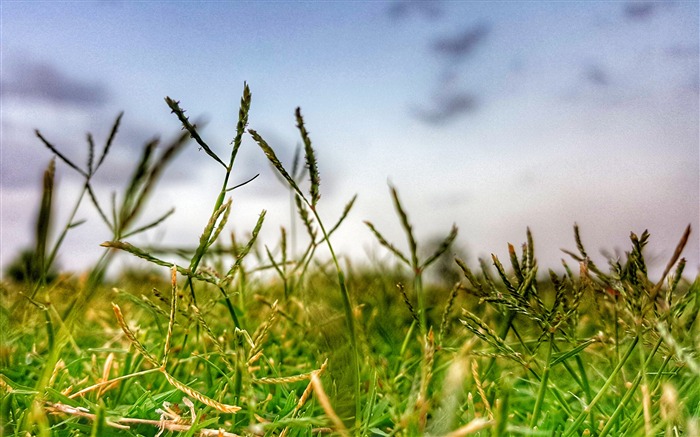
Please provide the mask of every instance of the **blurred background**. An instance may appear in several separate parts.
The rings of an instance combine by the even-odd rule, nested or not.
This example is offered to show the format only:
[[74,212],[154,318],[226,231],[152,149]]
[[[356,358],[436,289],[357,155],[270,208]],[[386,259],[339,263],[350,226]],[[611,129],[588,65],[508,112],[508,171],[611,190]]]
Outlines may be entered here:
[[[227,161],[244,80],[253,92],[250,122],[289,167],[299,140],[293,112],[300,105],[317,152],[322,179],[320,211],[333,224],[347,201],[357,192],[357,204],[334,238],[338,249],[358,263],[387,257],[363,223],[367,219],[403,250],[405,239],[392,205],[388,184],[396,186],[421,243],[444,237],[455,222],[460,231],[456,247],[471,263],[494,252],[507,261],[507,242],[520,247],[530,226],[541,268],[560,267],[561,248],[574,250],[573,225],[577,222],[592,259],[604,265],[603,253],[629,250],[629,232],[651,231],[648,255],[659,274],[689,222],[694,227],[685,254],[690,276],[699,271],[699,13],[697,1],[637,2],[616,1],[462,2],[418,1],[364,2],[1,2],[1,37],[1,263],[4,268],[23,248],[32,247],[42,174],[52,155],[33,134],[36,129],[79,164],[87,160],[86,132],[92,132],[99,146],[104,142],[119,111],[126,111],[113,150],[94,181],[102,203],[108,205],[111,191],[122,191],[145,143],[158,135],[166,142],[179,133],[180,125],[163,100],[166,95],[180,101],[192,119],[203,121],[202,137]],[[133,243],[194,247],[213,207],[223,176],[222,168],[192,141],[168,169],[143,216],[144,223],[174,206],[175,216]],[[234,168],[234,184],[260,173],[260,178],[233,192],[232,226],[243,241],[263,208],[269,212],[260,241],[275,248],[281,226],[290,227],[289,196],[257,146],[247,136]],[[87,202],[77,216],[88,221],[70,233],[58,260],[63,269],[80,270],[93,265],[110,233]],[[59,162],[56,225],[63,225],[83,180]]]

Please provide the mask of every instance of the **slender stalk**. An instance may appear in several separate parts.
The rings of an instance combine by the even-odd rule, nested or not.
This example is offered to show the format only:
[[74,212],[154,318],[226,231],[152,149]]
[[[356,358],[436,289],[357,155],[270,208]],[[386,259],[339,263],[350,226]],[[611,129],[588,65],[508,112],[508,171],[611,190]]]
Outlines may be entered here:
[[577,432],[578,428],[592,409],[601,399],[610,387],[629,358],[639,341],[639,335],[636,335],[628,348],[615,368],[596,395],[590,402],[581,412],[574,421],[574,422],[563,435],[562,437],[568,437],[573,435]]
[[550,366],[554,341],[554,333],[550,333],[548,353],[547,357],[541,378],[540,384],[537,397],[530,422],[530,427],[536,427],[540,414],[547,387],[550,371]]
[[333,261],[336,270],[340,290],[343,300],[346,321],[350,335],[350,343],[353,350],[354,383],[355,395],[355,432],[359,437],[361,430],[361,401],[360,397],[361,393],[360,363],[359,350],[357,343],[352,303],[347,288],[343,271],[340,266],[339,262],[322,221],[315,208],[309,204],[325,240]]
[[[233,145],[228,165],[225,165],[201,138],[196,130],[196,126],[190,123],[183,111],[179,106],[179,102],[166,98],[167,103],[180,120],[183,126],[206,152],[225,167],[225,172],[221,188],[214,205],[213,209],[212,216],[216,215],[222,206],[224,202],[226,194],[229,190],[228,186],[236,157],[242,141],[242,137],[248,122],[248,114],[251,102],[251,94],[248,85],[244,83],[244,89],[240,104],[236,135],[231,143]],[[189,270],[194,274],[207,250],[197,250],[190,262]],[[200,241],[200,249],[202,244],[211,244],[210,240],[214,231],[215,227],[213,226],[206,230]],[[196,305],[196,297],[192,277],[188,275],[186,286],[189,290],[194,304]]]
[[423,288],[422,271],[419,267],[416,271],[413,282],[417,298],[417,303],[420,320],[420,329],[421,337],[425,337],[428,331],[427,324],[427,320],[426,309],[424,300],[425,300]]
[[642,380],[646,379],[646,371],[644,370],[651,362],[651,360],[654,355],[663,342],[663,338],[659,338],[653,348],[648,358],[644,361],[642,370],[640,370],[615,410],[608,420],[598,437],[606,437],[617,423],[619,417],[624,412],[625,408],[634,395]]

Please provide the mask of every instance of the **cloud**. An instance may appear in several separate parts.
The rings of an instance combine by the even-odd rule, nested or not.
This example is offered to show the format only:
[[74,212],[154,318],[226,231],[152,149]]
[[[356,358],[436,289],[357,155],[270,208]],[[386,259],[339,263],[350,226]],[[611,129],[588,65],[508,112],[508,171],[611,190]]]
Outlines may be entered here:
[[431,49],[435,54],[444,55],[456,60],[464,58],[472,54],[475,49],[486,37],[490,33],[491,27],[489,23],[479,23],[456,35],[451,36],[438,39],[432,43]]
[[[48,161],[53,155],[35,135],[35,128],[63,154],[80,168],[85,169],[89,151],[85,133],[91,131],[96,148],[95,152],[98,157],[115,121],[116,110],[109,105],[112,89],[100,80],[84,81],[70,76],[50,62],[13,59],[3,71],[0,93],[5,111],[1,121],[2,145],[0,164],[2,175],[2,184],[9,189],[23,189],[36,186]],[[127,110],[113,142],[109,155],[93,180],[96,186],[120,189],[132,174],[145,144],[157,137],[165,129],[132,118]],[[209,159],[202,153],[198,153],[193,145],[185,159],[175,159],[163,176],[169,182],[193,180],[198,173],[193,171]],[[171,128],[167,128],[165,138],[159,143],[158,151],[162,150],[178,137],[180,131],[170,132]],[[58,173],[69,179],[82,178],[75,171],[65,168],[60,164]]]
[[435,0],[419,0],[415,1],[409,0],[398,0],[389,5],[387,9],[387,15],[393,19],[402,19],[415,12],[415,13],[431,20],[439,18],[444,14],[439,1]]
[[109,98],[107,87],[98,81],[84,82],[70,77],[51,64],[44,62],[34,62],[25,60],[10,66],[8,78],[1,81],[0,96],[5,97],[16,96],[24,98],[32,98],[59,104],[66,104],[86,106],[100,106],[107,102]]
[[[2,121],[2,144],[0,164],[3,188],[16,189],[36,186],[43,170],[53,154],[34,133],[36,129],[65,156],[79,168],[86,169],[89,152],[86,132],[91,132],[95,146],[95,161],[100,157],[115,120],[115,113],[107,114],[102,110],[88,110],[82,107],[62,109],[54,104],[20,101],[9,103]],[[93,181],[96,186],[121,190],[135,169],[145,144],[159,137],[157,128],[148,127],[135,121],[126,114],[123,118],[104,163],[97,172]],[[197,174],[196,170],[209,160],[204,153],[198,153],[193,142],[186,147],[188,153],[186,159],[175,159],[163,175],[170,182],[193,180]],[[60,162],[57,173],[68,180],[82,180],[82,176]],[[181,134],[176,130],[163,136],[157,147],[156,154],[160,153]]]
[[607,72],[601,67],[597,65],[589,65],[584,72],[584,76],[587,81],[592,84],[596,86],[607,86],[611,84],[610,78]]
[[41,176],[43,171],[50,160],[50,155],[37,153],[38,147],[27,142],[16,142],[4,136],[3,141],[2,159],[0,159],[0,164],[1,178],[3,189],[9,191],[19,188],[32,187],[40,188]]
[[623,14],[626,19],[639,21],[644,20],[648,18],[653,15],[656,9],[657,5],[651,2],[632,2],[624,5]]
[[697,58],[700,54],[700,47],[691,44],[687,45],[679,44],[674,45],[664,49],[664,53],[669,57],[682,59],[689,58]]
[[422,109],[414,111],[418,118],[427,123],[436,125],[446,123],[463,114],[472,113],[478,109],[478,100],[474,94],[466,92],[454,92],[449,94],[439,95],[434,98],[435,108],[428,110]]

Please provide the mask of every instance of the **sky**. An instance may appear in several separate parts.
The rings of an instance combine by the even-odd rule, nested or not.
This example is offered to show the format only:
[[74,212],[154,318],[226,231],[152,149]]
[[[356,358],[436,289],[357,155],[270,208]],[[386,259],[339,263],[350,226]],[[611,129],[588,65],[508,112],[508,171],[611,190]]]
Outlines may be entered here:
[[[179,101],[190,117],[201,122],[203,139],[221,156],[228,157],[244,82],[251,86],[252,102],[249,126],[260,133],[289,167],[299,140],[293,111],[300,106],[317,153],[321,177],[320,214],[332,224],[353,195],[359,195],[355,207],[334,237],[335,249],[357,263],[391,260],[363,223],[369,221],[404,252],[408,248],[390,197],[389,185],[396,187],[421,245],[446,236],[454,222],[460,230],[455,249],[471,263],[492,253],[507,261],[507,242],[520,248],[530,227],[541,272],[573,260],[560,249],[576,250],[572,227],[577,223],[590,256],[604,266],[607,254],[619,255],[630,249],[629,233],[651,232],[647,255],[654,273],[660,274],[688,223],[694,230],[684,253],[691,276],[700,271],[699,2],[567,1],[490,2],[404,1],[265,2],[149,1],[3,1],[0,5],[1,136],[0,263],[4,268],[22,248],[33,246],[42,175],[52,156],[33,133],[35,129],[79,164],[87,160],[86,133],[91,131],[98,145],[104,142],[118,113],[125,112],[112,152],[93,182],[98,195],[107,206],[112,192],[122,191],[145,143],[157,136],[165,143],[179,134],[180,125],[163,100],[167,95]],[[141,219],[143,224],[175,206],[175,214],[162,225],[131,242],[141,245],[194,247],[211,212],[223,178],[222,168],[192,141],[166,171]],[[233,207],[229,228],[245,240],[262,209],[268,210],[260,241],[275,251],[281,227],[291,228],[288,190],[275,177],[262,151],[246,136],[232,173],[234,183],[260,177],[232,192]],[[62,268],[79,271],[95,263],[110,233],[87,201],[77,215],[86,222],[69,233],[58,258]],[[83,181],[71,169],[59,162],[55,228],[64,225]]]

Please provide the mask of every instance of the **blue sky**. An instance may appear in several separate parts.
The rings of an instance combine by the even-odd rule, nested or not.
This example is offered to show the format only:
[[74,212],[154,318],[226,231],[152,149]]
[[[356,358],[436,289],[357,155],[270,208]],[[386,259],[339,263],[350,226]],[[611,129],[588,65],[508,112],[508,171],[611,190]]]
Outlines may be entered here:
[[[700,209],[698,2],[400,2],[78,2],[2,1],[1,8],[2,102],[2,266],[22,247],[30,246],[41,175],[51,156],[33,135],[35,128],[81,163],[85,158],[85,132],[103,141],[117,113],[125,111],[118,141],[95,187],[104,196],[123,186],[140,147],[155,135],[172,139],[180,127],[162,99],[167,95],[180,101],[190,116],[207,120],[203,138],[224,157],[234,131],[241,90],[246,80],[254,93],[250,121],[288,164],[298,140],[293,113],[300,105],[317,151],[322,179],[322,213],[332,222],[352,195],[358,194],[357,205],[335,240],[342,252],[361,260],[384,255],[362,222],[369,219],[394,242],[404,241],[388,192],[388,182],[397,187],[421,241],[447,233],[453,222],[461,229],[458,243],[473,261],[494,252],[505,259],[508,241],[519,247],[530,225],[542,267],[558,267],[562,248],[574,249],[572,226],[577,221],[590,253],[601,263],[600,251],[628,250],[628,233],[652,232],[649,255],[661,269],[688,222],[694,231],[685,253],[691,273],[699,270]],[[212,207],[222,176],[217,165],[191,143],[165,175],[143,220],[175,205],[177,213],[159,230],[148,233],[137,243],[194,245]],[[248,139],[244,143],[234,177],[241,182],[260,172],[257,180],[234,193],[233,229],[243,234],[251,230],[261,209],[269,210],[262,241],[274,248],[280,226],[290,226],[287,192],[273,175],[261,151]],[[60,259],[63,266],[79,269],[90,265],[109,234],[88,206],[79,215],[89,221],[70,235]],[[64,166],[59,166],[59,225],[81,181]]]

